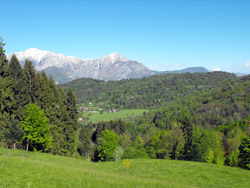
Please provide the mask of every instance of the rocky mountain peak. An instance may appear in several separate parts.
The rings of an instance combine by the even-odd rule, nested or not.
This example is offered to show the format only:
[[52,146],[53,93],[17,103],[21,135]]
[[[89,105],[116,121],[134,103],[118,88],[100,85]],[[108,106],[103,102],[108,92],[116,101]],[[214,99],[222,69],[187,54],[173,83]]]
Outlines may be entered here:
[[115,52],[109,55],[104,56],[100,59],[103,61],[110,61],[111,63],[120,62],[118,61],[123,62],[129,62],[130,60],[126,58],[126,57],[122,55],[117,52]]

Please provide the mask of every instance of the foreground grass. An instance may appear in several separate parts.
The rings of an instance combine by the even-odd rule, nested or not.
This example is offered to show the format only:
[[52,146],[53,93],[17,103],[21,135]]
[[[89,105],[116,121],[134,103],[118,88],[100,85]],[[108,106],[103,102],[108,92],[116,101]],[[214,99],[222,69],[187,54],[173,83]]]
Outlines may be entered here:
[[79,159],[56,156],[48,154],[9,150],[4,148],[0,148],[0,188],[21,188],[28,187],[37,188],[56,187],[60,188],[81,187],[129,187],[188,187],[224,187],[228,188],[233,187],[250,187],[250,171],[242,169],[204,163],[180,161],[164,160],[140,159],[132,160],[128,176],[125,168],[122,164],[122,161],[115,162],[95,163],[89,162]]
[[142,115],[144,112],[148,112],[150,110],[148,109],[128,109],[126,110],[122,110],[121,112],[105,113],[101,114],[92,112],[84,112],[83,114],[83,118],[86,117],[87,117],[90,119],[86,122],[98,123],[100,121],[108,121],[118,119],[125,119],[129,117],[138,116]]

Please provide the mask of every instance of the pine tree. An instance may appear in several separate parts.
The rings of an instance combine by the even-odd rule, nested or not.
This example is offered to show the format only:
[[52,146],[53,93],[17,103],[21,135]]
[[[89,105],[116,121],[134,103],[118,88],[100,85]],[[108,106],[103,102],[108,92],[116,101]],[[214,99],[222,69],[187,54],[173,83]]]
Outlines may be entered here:
[[19,61],[15,55],[14,54],[11,58],[9,65],[10,67],[10,75],[13,80],[12,85],[13,90],[14,94],[14,98],[16,102],[15,109],[14,107],[15,112],[15,116],[16,116],[18,120],[22,120],[22,118],[24,114],[25,109],[24,108],[31,100],[30,96],[28,95],[28,91],[27,78],[22,67],[21,66]]
[[91,144],[91,139],[90,132],[89,128],[85,127],[81,129],[79,135],[79,142],[80,142],[78,147],[77,149],[80,155],[84,155],[90,152],[91,146],[90,148]]
[[5,51],[3,48],[5,45],[4,41],[3,43],[3,39],[4,38],[0,37],[0,59],[3,55],[4,57]]
[[28,88],[28,93],[31,98],[32,103],[35,103],[38,96],[36,95],[38,95],[37,91],[38,93],[38,88],[37,86],[39,85],[35,69],[34,68],[31,61],[30,60],[26,60],[25,62],[24,69],[25,75],[26,73]]
[[4,131],[5,138],[13,144],[13,148],[16,149],[16,143],[22,140],[23,134],[24,136],[24,131],[18,124],[18,120],[16,120],[12,119],[11,122],[11,126],[7,129]]
[[74,121],[75,126],[74,127],[75,131],[77,129],[78,113],[76,106],[76,101],[75,97],[71,88],[70,88],[67,93],[67,109],[69,113],[70,118]]
[[239,154],[238,159],[239,157],[239,164],[238,162],[239,167],[247,169],[250,169],[250,136],[244,136],[243,138],[242,136],[241,145],[239,147]]
[[193,156],[193,151],[194,153],[192,145],[193,133],[193,126],[191,122],[187,116],[184,116],[184,117],[181,121],[182,126],[181,127],[183,134],[183,136],[185,140],[185,142],[183,154],[183,158],[186,160],[192,160]]

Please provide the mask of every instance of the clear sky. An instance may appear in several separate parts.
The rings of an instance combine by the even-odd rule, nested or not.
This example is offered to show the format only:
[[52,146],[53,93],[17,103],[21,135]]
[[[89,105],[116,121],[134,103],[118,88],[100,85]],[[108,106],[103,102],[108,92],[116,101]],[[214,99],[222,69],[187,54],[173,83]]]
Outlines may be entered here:
[[6,0],[0,0],[0,35],[6,43],[5,49],[7,53],[22,51],[32,47],[81,58],[99,58],[105,55],[117,52],[132,60],[136,60],[153,69],[160,70],[169,70],[180,69],[193,66],[203,66],[210,70],[217,68],[227,71],[236,72],[250,73],[250,0],[122,0],[81,0]]

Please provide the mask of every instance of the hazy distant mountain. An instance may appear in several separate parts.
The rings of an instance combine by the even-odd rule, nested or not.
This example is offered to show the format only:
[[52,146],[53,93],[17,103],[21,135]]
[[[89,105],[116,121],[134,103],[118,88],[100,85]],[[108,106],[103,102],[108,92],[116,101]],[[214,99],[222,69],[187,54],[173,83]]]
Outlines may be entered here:
[[[114,53],[103,57],[99,59],[80,59],[75,57],[67,56],[61,54],[57,54],[53,52],[45,51],[40,50],[35,48],[32,48],[25,51],[15,53],[21,64],[23,65],[26,59],[30,59],[32,62],[36,70],[40,71],[44,70],[47,74],[52,76],[57,83],[64,83],[70,80],[81,78],[90,78],[104,80],[118,80],[132,78],[139,78],[156,74],[151,70],[142,64],[138,62],[130,60],[118,53]],[[7,54],[7,57],[9,60],[12,54]]]
[[209,71],[205,68],[203,67],[189,67],[191,68],[186,68],[181,70],[165,71],[153,71],[157,74],[172,73],[188,73],[186,72],[193,73],[204,73]]

